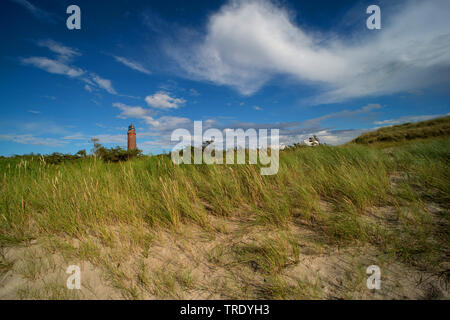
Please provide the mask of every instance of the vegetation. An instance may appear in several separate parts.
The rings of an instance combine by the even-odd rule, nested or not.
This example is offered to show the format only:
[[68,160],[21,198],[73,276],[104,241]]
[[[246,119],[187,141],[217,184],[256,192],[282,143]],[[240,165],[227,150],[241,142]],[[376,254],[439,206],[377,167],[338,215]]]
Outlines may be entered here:
[[115,162],[126,161],[130,159],[141,155],[142,151],[137,149],[135,150],[125,150],[118,146],[118,147],[108,149],[104,147],[100,147],[97,151],[96,155],[106,162]]
[[384,127],[372,132],[364,133],[352,142],[359,144],[365,144],[393,142],[402,142],[419,139],[425,139],[439,137],[450,137],[450,116],[444,117],[417,123],[406,123],[401,125],[397,125],[389,127]]
[[125,150],[119,146],[112,148],[106,148],[99,144],[98,144],[93,154],[88,156],[86,150],[80,150],[75,154],[71,154],[53,153],[48,155],[34,154],[30,154],[21,156],[17,155],[9,158],[4,157],[0,157],[0,159],[14,161],[39,161],[48,164],[60,164],[66,162],[76,161],[90,157],[91,158],[98,158],[106,162],[118,162],[125,161],[129,160],[133,158],[142,156],[142,150],[137,149],[135,150]]
[[93,153],[95,157],[98,157],[106,162],[115,162],[126,161],[133,158],[138,156],[142,156],[142,150],[137,149],[133,150],[126,150],[118,146],[114,148],[109,148],[111,149],[106,148],[99,143],[97,138],[92,138],[91,141],[94,146]]
[[[379,265],[395,262],[436,276],[448,283],[450,274],[447,262],[449,251],[450,141],[447,137],[450,117],[418,124],[392,127],[358,137],[354,143],[339,147],[321,146],[313,148],[295,147],[280,153],[280,169],[276,176],[261,176],[257,165],[174,165],[168,156],[136,157],[126,162],[114,162],[131,158],[120,149],[96,149],[102,161],[96,157],[82,156],[76,161],[67,161],[55,166],[42,157],[0,159],[0,245],[4,248],[37,241],[49,252],[58,252],[71,261],[88,261],[104,271],[109,284],[127,298],[184,298],[191,292],[203,292],[208,297],[283,299],[349,297],[346,293],[327,293],[321,279],[301,278],[290,274],[302,263],[300,256],[331,254],[335,248],[356,248],[357,256],[369,255]],[[444,137],[404,145],[388,150],[362,145],[372,142],[433,136],[439,131]],[[349,292],[366,292],[364,274],[362,270],[362,280],[351,275],[342,286]],[[0,260],[1,270],[13,268],[6,260]],[[208,268],[196,275],[195,270],[206,264]],[[27,289],[20,288],[20,297],[27,297]],[[28,296],[36,297],[36,290],[30,288]],[[163,252],[170,252],[171,256],[160,256]],[[376,251],[373,255],[369,254],[368,247]],[[211,283],[205,283],[205,272]],[[421,133],[412,134],[413,127]]]

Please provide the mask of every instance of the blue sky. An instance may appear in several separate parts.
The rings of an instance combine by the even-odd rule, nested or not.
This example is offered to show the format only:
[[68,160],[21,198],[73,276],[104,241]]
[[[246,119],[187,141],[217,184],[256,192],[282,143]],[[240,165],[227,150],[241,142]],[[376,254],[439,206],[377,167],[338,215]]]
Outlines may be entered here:
[[[421,1],[169,1],[150,0],[115,1],[7,0],[2,2],[0,25],[0,109],[0,155],[56,152],[73,153],[81,149],[91,150],[90,138],[97,137],[106,146],[126,146],[126,127],[132,122],[137,128],[138,147],[146,152],[155,154],[172,149],[170,134],[177,128],[192,129],[193,120],[204,120],[204,127],[225,128],[280,128],[280,142],[287,144],[298,142],[313,134],[329,144],[345,143],[365,131],[382,126],[427,119],[449,114],[450,56],[450,1]],[[366,25],[366,7],[373,3],[381,7],[382,30],[367,30]],[[66,26],[66,7],[76,3],[81,9],[81,30],[68,30]]]

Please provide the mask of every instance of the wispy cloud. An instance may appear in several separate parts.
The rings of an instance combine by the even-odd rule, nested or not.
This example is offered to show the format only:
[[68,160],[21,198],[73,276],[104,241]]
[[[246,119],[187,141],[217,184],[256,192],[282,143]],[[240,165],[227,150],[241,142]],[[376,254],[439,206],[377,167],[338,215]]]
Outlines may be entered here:
[[429,115],[409,116],[405,116],[394,119],[390,119],[379,121],[372,122],[376,125],[387,126],[405,123],[410,122],[418,122],[432,119],[440,117],[445,116],[444,114],[437,114],[433,115]]
[[115,60],[136,71],[138,71],[145,74],[151,74],[151,72],[139,63],[123,57],[117,56],[113,56]]
[[337,112],[329,113],[320,117],[309,119],[301,123],[307,127],[312,127],[320,125],[324,121],[326,120],[339,118],[352,119],[358,116],[364,115],[368,115],[368,114],[380,109],[383,108],[380,104],[370,104],[354,110],[342,110]]
[[40,20],[52,23],[56,23],[58,21],[57,20],[56,16],[52,13],[51,13],[39,8],[31,3],[30,1],[24,0],[9,0],[20,5],[23,7],[34,16]]
[[322,116],[302,121],[281,122],[269,123],[239,122],[233,122],[229,124],[219,126],[220,129],[236,129],[241,128],[245,130],[250,128],[259,129],[279,129],[280,135],[280,142],[286,145],[301,142],[305,139],[313,135],[317,135],[323,142],[334,145],[344,143],[356,137],[369,129],[345,130],[338,130],[324,126],[323,122],[330,119],[352,119],[356,117],[366,116],[372,114],[373,112],[382,108],[380,104],[370,104],[354,110],[344,110],[337,112],[329,113]]
[[25,64],[31,65],[35,67],[45,71],[49,73],[63,75],[73,78],[79,77],[85,73],[85,71],[76,67],[72,67],[60,61],[51,59],[44,57],[31,57],[27,58],[23,58],[22,61]]
[[48,40],[42,40],[38,42],[38,45],[47,48],[58,55],[58,59],[61,60],[70,60],[76,56],[81,56],[81,53],[76,49],[65,46],[61,44],[50,39],[46,39]]
[[68,142],[64,141],[58,139],[37,137],[31,134],[0,134],[0,140],[4,141],[8,141],[21,144],[30,145],[38,145],[45,146],[58,147],[62,146]]
[[49,73],[63,75],[80,80],[85,83],[84,89],[90,92],[93,92],[95,87],[103,89],[109,93],[117,96],[118,94],[113,85],[111,80],[103,78],[95,73],[87,71],[71,65],[71,61],[77,56],[81,55],[79,50],[65,46],[50,39],[38,41],[38,45],[48,48],[51,52],[56,53],[56,59],[45,57],[34,57],[22,58],[20,59],[22,63],[36,67]]
[[108,134],[88,135],[81,133],[76,133],[74,134],[62,137],[63,140],[72,141],[90,141],[91,138],[95,138],[99,139],[99,142],[104,144],[111,143],[117,143],[122,144],[126,143],[127,139],[126,134],[118,134],[112,135]]
[[42,98],[45,98],[51,100],[56,100],[56,97],[55,96],[43,95]]
[[101,134],[99,135],[95,135],[94,138],[98,138],[101,143],[114,143],[125,144],[127,140],[127,138],[126,134],[118,134],[114,135],[106,134]]
[[309,98],[310,104],[338,102],[357,97],[383,95],[414,90],[450,82],[450,21],[446,12],[450,12],[450,2],[446,0],[424,1],[404,1],[399,12],[393,12],[389,20],[383,20],[383,30],[370,32],[363,30],[353,37],[311,31],[296,24],[289,11],[284,8],[269,1],[237,1],[231,1],[210,17],[205,34],[192,33],[192,37],[188,37],[189,33],[183,32],[184,41],[181,37],[166,47],[167,53],[177,61],[186,76],[233,87],[243,94],[250,95],[256,92],[266,83],[278,75],[283,75],[296,79],[301,84],[318,86],[321,90],[319,96]]
[[44,120],[45,121],[22,122],[16,123],[16,128],[19,133],[31,133],[35,135],[50,134],[54,135],[67,134],[67,127],[61,125],[53,122]]
[[176,109],[185,104],[186,100],[179,98],[171,97],[168,93],[160,91],[152,95],[147,96],[145,99],[146,102],[149,106],[160,109]]
[[[14,133],[4,133],[0,134],[0,141],[7,141],[20,144],[29,145],[37,145],[53,147],[60,147],[68,144],[70,142],[59,137],[69,134],[69,126],[65,126],[46,120],[41,121],[23,122],[14,123]],[[29,110],[29,112],[37,114],[41,112],[34,110]]]
[[39,114],[42,112],[35,110],[28,110],[29,113],[35,114]]
[[189,93],[190,95],[195,97],[200,96],[200,93],[196,90],[192,88],[190,90],[189,88]]
[[113,88],[111,80],[105,79],[95,74],[92,74],[92,80],[101,88],[105,90],[111,94],[116,95],[117,93],[115,89]]
[[75,133],[73,134],[67,135],[62,138],[62,139],[67,140],[84,140],[88,141],[89,140],[88,136],[85,135],[81,133]]

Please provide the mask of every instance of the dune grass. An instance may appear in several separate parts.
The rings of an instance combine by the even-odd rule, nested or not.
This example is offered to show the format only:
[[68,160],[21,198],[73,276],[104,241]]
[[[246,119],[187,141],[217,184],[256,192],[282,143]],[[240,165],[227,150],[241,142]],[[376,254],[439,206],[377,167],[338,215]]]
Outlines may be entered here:
[[363,144],[377,144],[386,145],[404,142],[414,140],[421,140],[435,138],[450,137],[450,116],[446,116],[430,120],[414,123],[405,123],[405,124],[383,127],[377,130],[365,133],[353,140],[352,143]]
[[389,172],[394,169],[392,160],[379,151],[359,146],[350,146],[344,148],[322,147],[312,150],[300,149],[282,154],[279,174],[272,176],[261,176],[257,167],[249,165],[175,165],[166,157],[145,158],[117,164],[101,162],[93,158],[60,165],[49,165],[36,159],[15,161],[0,160],[1,184],[0,208],[2,216],[1,227],[1,243],[18,242],[44,235],[63,234],[72,237],[79,237],[91,233],[105,237],[100,228],[116,224],[158,226],[177,228],[181,223],[192,222],[210,229],[208,215],[230,216],[243,211],[254,216],[258,222],[282,225],[288,223],[293,216],[302,216],[309,219],[318,219],[319,200],[328,201],[341,211],[353,215],[360,213],[367,206],[380,205],[388,201],[389,185]]
[[[392,205],[398,202],[390,188],[390,175],[396,171],[406,172],[412,185],[421,190],[423,197],[430,197],[444,204],[449,202],[449,176],[448,163],[450,146],[448,139],[399,148],[393,157],[379,150],[364,146],[352,145],[341,147],[322,147],[311,149],[300,148],[281,153],[279,173],[273,176],[261,176],[257,167],[249,165],[174,165],[167,156],[138,159],[123,163],[105,163],[93,158],[60,165],[49,165],[38,160],[0,160],[1,190],[0,202],[1,222],[1,243],[19,242],[45,235],[63,234],[72,237],[79,237],[93,232],[101,238],[107,238],[101,227],[121,224],[139,226],[177,228],[182,223],[192,222],[206,228],[211,228],[208,215],[231,216],[237,214],[251,214],[258,222],[279,225],[288,224],[294,216],[321,223],[324,228],[334,228],[335,235],[343,238],[364,237],[362,227],[353,225],[356,221],[352,218],[362,214],[366,207]],[[338,215],[333,218],[321,213],[320,201],[329,202]],[[341,224],[345,232],[338,227],[337,223]]]
[[[220,227],[214,224],[214,217],[249,220],[254,225],[279,229],[281,235],[294,222],[309,226],[328,244],[370,243],[379,247],[389,254],[406,262],[428,268],[439,265],[448,253],[449,235],[448,226],[450,139],[436,139],[425,142],[399,146],[390,152],[364,145],[352,144],[339,147],[322,146],[313,148],[297,148],[281,152],[279,173],[273,176],[261,176],[257,165],[174,165],[167,156],[137,158],[124,163],[106,163],[92,157],[57,165],[45,163],[42,159],[0,159],[0,246],[27,243],[34,239],[78,239],[82,244],[75,249],[60,240],[58,247],[80,257],[106,266],[119,286],[124,286],[114,265],[136,250],[145,250],[151,242],[151,230],[179,230],[183,225],[193,224],[209,232],[220,232]],[[297,263],[298,249],[294,241],[288,236],[268,239],[259,243],[242,245],[233,249],[235,262],[260,270],[270,278],[263,295],[278,298],[286,297],[286,291],[300,297],[299,292],[283,285],[279,272],[286,266]],[[394,207],[400,226],[394,231],[368,218],[367,209],[373,208]],[[427,207],[428,202],[435,202],[447,210],[437,218]],[[391,179],[400,173],[401,178],[393,189]],[[127,250],[123,252],[115,251],[115,247],[125,243]],[[221,261],[219,253],[209,257],[210,261]],[[133,288],[125,288],[131,297],[137,297]],[[172,289],[159,287],[159,291],[169,295]],[[111,248],[106,257],[101,254],[105,247]],[[139,282],[146,285],[145,275],[140,275]]]

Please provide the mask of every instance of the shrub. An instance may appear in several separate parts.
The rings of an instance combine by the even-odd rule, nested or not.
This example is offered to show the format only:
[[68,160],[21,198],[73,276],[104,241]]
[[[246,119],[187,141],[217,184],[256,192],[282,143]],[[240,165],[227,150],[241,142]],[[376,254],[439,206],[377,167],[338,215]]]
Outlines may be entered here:
[[53,164],[58,164],[67,161],[71,161],[80,159],[82,157],[77,154],[73,155],[69,154],[56,153],[55,151],[55,153],[48,155],[44,156],[44,159],[46,163]]
[[106,162],[115,162],[126,161],[134,157],[141,156],[143,151],[138,149],[134,150],[126,150],[120,147],[121,146],[116,146],[118,147],[108,149],[104,147],[102,147],[98,148],[97,152],[97,156],[98,156],[103,160]]

